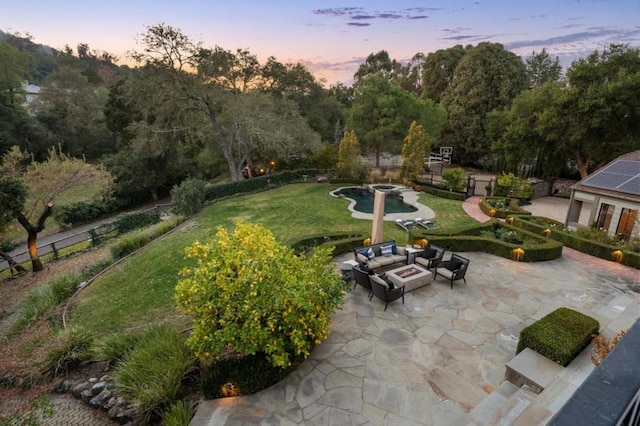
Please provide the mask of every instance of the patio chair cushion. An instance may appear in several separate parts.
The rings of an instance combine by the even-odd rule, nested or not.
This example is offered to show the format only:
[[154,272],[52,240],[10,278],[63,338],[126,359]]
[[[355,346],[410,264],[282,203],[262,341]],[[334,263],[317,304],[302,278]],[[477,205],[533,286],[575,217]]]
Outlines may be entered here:
[[395,287],[394,283],[385,275],[387,274],[383,274],[379,275],[379,279],[380,278],[384,281],[385,281],[389,289],[394,289]]
[[420,254],[419,252],[419,256],[428,259],[433,258],[438,252],[438,250],[434,248],[430,247],[426,247]]
[[451,258],[447,263],[445,266],[446,269],[450,271],[454,271],[461,268],[463,266],[463,262],[454,258]]
[[454,272],[445,267],[446,268],[438,268],[437,270],[437,274],[449,280],[451,280],[453,276]]
[[379,276],[377,275],[370,275],[370,279],[375,282],[385,287],[385,288],[389,288],[388,283]]

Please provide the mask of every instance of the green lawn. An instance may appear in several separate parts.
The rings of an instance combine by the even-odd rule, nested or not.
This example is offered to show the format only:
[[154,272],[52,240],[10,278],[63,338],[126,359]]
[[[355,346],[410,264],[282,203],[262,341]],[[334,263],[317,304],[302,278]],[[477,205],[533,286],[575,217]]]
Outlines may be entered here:
[[[233,198],[208,206],[194,219],[187,222],[183,228],[160,240],[153,242],[141,252],[99,277],[91,286],[81,293],[71,316],[71,322],[85,327],[97,335],[140,328],[159,322],[188,322],[186,318],[182,317],[174,306],[173,293],[180,269],[188,264],[184,259],[184,248],[195,241],[206,242],[214,235],[216,226],[232,227],[237,220],[265,225],[281,242],[292,242],[310,235],[338,232],[371,234],[371,220],[353,219],[347,209],[348,201],[328,196],[329,192],[340,185],[304,184],[294,184],[265,192]],[[464,213],[461,202],[444,199],[421,193],[419,200],[436,211],[438,221],[442,229],[464,226],[475,222]],[[406,233],[393,222],[384,222],[385,239],[395,239],[403,244],[406,240]]]

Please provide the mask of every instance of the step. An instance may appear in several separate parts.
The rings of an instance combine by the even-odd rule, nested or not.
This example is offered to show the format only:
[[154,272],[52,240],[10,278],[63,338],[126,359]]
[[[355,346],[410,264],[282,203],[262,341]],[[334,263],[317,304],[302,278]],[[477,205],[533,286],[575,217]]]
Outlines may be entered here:
[[552,383],[562,372],[564,367],[528,348],[526,348],[506,364],[506,379],[517,386],[527,385],[539,393]]
[[488,419],[493,418],[495,414],[499,411],[509,398],[513,396],[520,388],[513,384],[507,381],[505,381],[470,412],[469,415],[472,420],[478,424],[483,424]]

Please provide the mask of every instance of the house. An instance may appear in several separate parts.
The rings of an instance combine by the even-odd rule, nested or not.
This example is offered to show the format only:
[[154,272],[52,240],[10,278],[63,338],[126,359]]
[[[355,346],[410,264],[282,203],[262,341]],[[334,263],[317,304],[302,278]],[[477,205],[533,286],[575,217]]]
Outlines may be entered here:
[[[640,151],[636,151],[621,156],[571,187],[571,196],[565,225],[569,230],[594,224],[597,229],[601,229],[620,239],[628,239],[633,235],[640,235],[640,226],[638,215],[640,208]],[[590,209],[588,223],[580,223],[580,215],[583,209]]]

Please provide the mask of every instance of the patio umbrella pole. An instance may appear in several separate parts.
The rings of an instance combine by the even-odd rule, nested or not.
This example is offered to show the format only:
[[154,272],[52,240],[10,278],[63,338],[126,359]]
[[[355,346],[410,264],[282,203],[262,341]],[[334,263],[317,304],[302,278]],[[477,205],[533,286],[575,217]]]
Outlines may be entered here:
[[383,240],[384,206],[385,204],[385,193],[379,190],[375,190],[372,228],[372,232],[371,243],[376,244],[381,243]]

